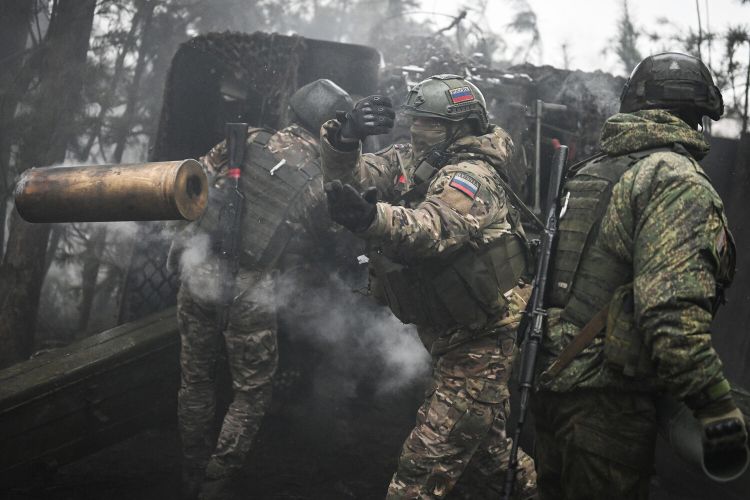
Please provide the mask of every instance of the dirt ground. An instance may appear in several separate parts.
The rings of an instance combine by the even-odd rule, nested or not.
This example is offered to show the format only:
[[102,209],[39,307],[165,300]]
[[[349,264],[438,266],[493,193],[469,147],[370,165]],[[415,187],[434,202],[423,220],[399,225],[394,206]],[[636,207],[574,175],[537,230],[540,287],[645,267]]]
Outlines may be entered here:
[[[282,345],[282,351],[291,352],[281,363],[273,404],[265,418],[244,474],[224,491],[220,498],[278,500],[307,499],[318,500],[378,499],[383,498],[402,443],[412,426],[417,408],[421,401],[425,380],[415,380],[395,392],[379,393],[367,378],[356,380],[342,380],[347,374],[335,362],[303,345]],[[0,494],[2,500],[178,500],[180,451],[175,421],[168,425],[145,431],[77,462],[63,466],[53,473],[41,475],[39,480]],[[662,442],[657,451],[657,472],[652,481],[652,500],[745,500],[750,489],[750,473],[739,481],[726,485],[713,484],[704,479],[700,472],[680,461]]]

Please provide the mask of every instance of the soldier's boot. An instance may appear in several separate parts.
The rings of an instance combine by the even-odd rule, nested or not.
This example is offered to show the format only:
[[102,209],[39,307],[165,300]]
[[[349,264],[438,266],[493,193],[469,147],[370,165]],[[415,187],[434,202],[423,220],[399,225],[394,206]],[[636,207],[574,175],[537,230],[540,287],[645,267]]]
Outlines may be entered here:
[[224,463],[214,455],[206,468],[205,480],[203,482],[200,492],[199,500],[228,500],[235,497],[233,485],[234,487],[238,474],[241,467],[237,466],[232,466]]
[[204,481],[204,469],[196,467],[183,466],[181,478],[180,493],[180,500],[198,500],[202,485]]

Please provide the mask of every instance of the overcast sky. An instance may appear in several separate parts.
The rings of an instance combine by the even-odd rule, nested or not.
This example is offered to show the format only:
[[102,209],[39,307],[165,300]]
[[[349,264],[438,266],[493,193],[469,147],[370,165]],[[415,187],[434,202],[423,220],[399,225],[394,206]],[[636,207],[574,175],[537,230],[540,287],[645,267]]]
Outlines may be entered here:
[[[531,62],[563,66],[562,45],[567,43],[571,69],[594,70],[598,69],[620,74],[624,72],[613,54],[603,54],[602,50],[607,47],[615,32],[617,21],[622,11],[622,0],[527,0],[537,15],[538,26],[542,36],[543,47],[540,62],[538,54],[532,54]],[[677,26],[698,28],[696,0],[629,0],[630,14],[636,25],[651,31],[658,29],[657,18],[667,18]],[[724,31],[730,25],[741,25],[750,26],[750,5],[741,5],[739,0],[699,0],[703,27],[706,28],[706,6],[708,5],[708,20],[710,29]],[[514,0],[489,0],[487,21],[494,31],[503,34],[504,27],[510,20],[509,9],[513,8]],[[423,0],[422,5],[423,10],[453,15],[462,9],[464,3],[450,0]],[[643,37],[638,43],[643,55],[660,52],[666,47],[652,45]],[[720,56],[722,48],[714,46],[714,57]]]

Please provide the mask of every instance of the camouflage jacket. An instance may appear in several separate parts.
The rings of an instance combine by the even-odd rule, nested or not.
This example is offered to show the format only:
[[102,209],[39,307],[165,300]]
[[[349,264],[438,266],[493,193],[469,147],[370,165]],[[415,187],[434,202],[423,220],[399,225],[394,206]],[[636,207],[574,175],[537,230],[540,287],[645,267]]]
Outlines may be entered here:
[[[624,376],[605,363],[603,333],[551,382],[547,382],[543,387],[556,391],[568,391],[579,388],[611,388],[642,391],[665,390],[694,406],[705,399],[706,392],[723,384],[722,365],[711,344],[710,325],[721,256],[730,238],[721,200],[695,159],[669,151],[651,153],[630,167],[615,185],[596,237],[609,258],[632,267],[634,310],[634,325],[642,337],[653,364],[653,376],[637,379]],[[710,148],[702,135],[674,116],[662,110],[648,110],[635,113],[614,115],[604,124],[601,143],[603,152],[610,156],[618,156],[642,150],[680,144],[699,160]],[[542,370],[578,332],[578,327],[560,318],[560,309],[551,309],[544,340]]]
[[[374,186],[378,191],[377,215],[370,227],[359,235],[366,240],[371,251],[381,251],[391,259],[406,265],[428,258],[441,257],[450,258],[450,254],[467,245],[479,246],[511,231],[508,202],[498,172],[504,173],[514,146],[507,132],[493,125],[485,136],[462,136],[446,149],[451,160],[431,180],[425,196],[411,203],[411,208],[397,205],[401,198],[401,193],[414,185],[415,160],[410,144],[393,145],[375,154],[363,154],[358,150],[348,152],[335,149],[328,138],[340,125],[334,120],[324,124],[321,133],[321,158],[325,180],[338,179],[359,189]],[[436,339],[462,333],[417,325],[423,342],[430,351]],[[518,310],[511,305],[514,314]],[[377,290],[372,290],[377,299]]]
[[[334,233],[343,233],[332,224],[328,215],[323,186],[322,176],[318,175],[309,182],[285,210],[284,223],[293,229],[291,238],[275,267],[283,268],[300,265],[306,265],[317,258],[330,260],[331,256],[336,254]],[[266,146],[271,153],[280,160],[287,160],[282,168],[304,165],[319,156],[318,139],[301,126],[293,124],[271,135]],[[200,159],[208,177],[212,189],[222,189],[228,181],[227,174],[227,154],[225,141],[222,141]],[[217,221],[212,219],[216,216],[208,213],[196,222],[186,224],[179,233],[173,244],[170,258],[173,268],[178,257],[185,245],[190,245],[193,237],[207,231],[210,232]],[[255,222],[260,216],[252,204],[246,201],[243,222],[242,249],[247,248],[249,239],[255,237]],[[248,144],[252,141],[256,132],[251,131],[248,137]],[[206,262],[206,272],[211,272],[211,262]],[[249,259],[241,259],[242,268]],[[252,158],[248,162],[252,169]],[[243,277],[240,272],[239,281]]]

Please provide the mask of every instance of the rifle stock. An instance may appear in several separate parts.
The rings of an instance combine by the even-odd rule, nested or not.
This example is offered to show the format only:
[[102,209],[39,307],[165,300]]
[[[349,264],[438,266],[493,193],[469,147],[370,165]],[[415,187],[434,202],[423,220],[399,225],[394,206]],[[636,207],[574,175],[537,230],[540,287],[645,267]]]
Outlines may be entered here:
[[561,146],[556,152],[552,164],[548,194],[545,207],[546,213],[534,281],[534,288],[527,312],[528,318],[521,354],[521,367],[519,377],[520,405],[508,466],[504,488],[504,500],[510,500],[515,486],[518,461],[519,442],[523,429],[534,382],[537,356],[543,335],[544,319],[547,315],[545,302],[548,274],[554,240],[557,232],[560,194],[561,185],[565,177],[568,152],[567,146]]

